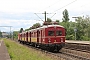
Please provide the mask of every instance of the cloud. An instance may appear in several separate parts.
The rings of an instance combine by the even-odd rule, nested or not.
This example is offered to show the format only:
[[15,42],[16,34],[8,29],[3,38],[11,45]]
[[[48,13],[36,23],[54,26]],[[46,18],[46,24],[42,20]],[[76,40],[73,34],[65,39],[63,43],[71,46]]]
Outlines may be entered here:
[[[43,22],[42,21],[30,20],[0,20],[0,26],[12,26],[11,30],[13,31],[17,30],[21,30],[19,29],[22,28],[26,29],[30,27],[37,22],[38,24],[38,22],[42,24]],[[1,29],[1,31],[10,31],[10,28],[8,27],[0,27]],[[7,29],[6,30],[6,28],[7,28]]]
[[[7,20],[5,19],[10,20],[8,19],[13,20],[30,20],[34,19],[32,20],[37,19],[43,18],[42,19],[44,18],[44,15],[38,14],[39,15],[38,16],[36,15],[34,15],[36,14],[31,12],[23,13],[10,13],[0,12],[0,19],[4,19]],[[37,17],[40,16],[40,17],[41,18]]]
[[[0,26],[14,26],[12,27],[12,31],[15,30],[19,30],[21,28],[25,28],[23,29],[28,28],[31,26],[35,23],[40,22],[38,23],[43,23],[42,21],[38,21],[42,19],[43,21],[44,19],[44,14],[41,14],[45,11],[48,13],[53,13],[51,14],[47,14],[47,17],[52,18],[50,19],[55,20],[57,19],[61,21],[63,16],[62,15],[62,11],[63,13],[64,9],[67,9],[69,13],[70,20],[72,20],[72,16],[77,16],[90,15],[90,7],[89,9],[90,5],[89,2],[90,2],[89,0],[85,1],[87,0],[75,0],[77,1],[73,0],[0,0]],[[0,30],[7,31],[9,31],[9,27],[8,29],[4,29],[7,27],[4,28]],[[66,4],[68,4],[73,1],[74,1],[75,1],[75,2],[69,5]],[[36,13],[37,13],[37,15],[33,14]],[[53,14],[56,13],[55,15]],[[66,5],[68,6],[65,6]]]
[[26,12],[31,12],[29,11],[33,12],[37,12],[44,8],[48,6],[52,3],[56,1],[57,0],[51,1],[53,0],[44,0],[46,1],[40,0],[7,0],[9,1],[5,0],[1,0],[3,1],[0,1],[0,11],[7,12],[21,13]]

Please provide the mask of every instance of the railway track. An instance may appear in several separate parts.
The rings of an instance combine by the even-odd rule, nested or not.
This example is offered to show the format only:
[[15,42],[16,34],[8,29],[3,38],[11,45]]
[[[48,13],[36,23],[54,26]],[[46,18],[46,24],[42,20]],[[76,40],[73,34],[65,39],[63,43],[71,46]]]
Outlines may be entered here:
[[80,51],[68,49],[62,48],[62,50],[60,50],[61,53],[71,56],[71,58],[73,58],[75,60],[76,57],[76,60],[90,60],[90,53]]
[[[65,44],[65,47],[60,50],[61,51],[57,53],[53,52],[49,52],[45,50],[43,50],[39,48],[33,47],[29,45],[24,44],[24,46],[31,48],[37,51],[41,51],[40,52],[45,54],[51,57],[52,59],[57,60],[90,60],[90,54],[86,52],[80,51],[81,49],[79,47],[79,52],[76,48],[76,51],[74,48],[70,48],[74,46],[69,46],[70,44],[67,45],[67,49]],[[74,45],[76,45],[75,43]],[[16,40],[16,42],[17,42],[17,41]],[[73,44],[72,43],[72,45],[73,45]],[[86,46],[86,45],[85,44],[85,46]]]
[[74,50],[85,52],[90,53],[90,44],[86,44],[76,43],[65,43],[65,47],[63,48]]

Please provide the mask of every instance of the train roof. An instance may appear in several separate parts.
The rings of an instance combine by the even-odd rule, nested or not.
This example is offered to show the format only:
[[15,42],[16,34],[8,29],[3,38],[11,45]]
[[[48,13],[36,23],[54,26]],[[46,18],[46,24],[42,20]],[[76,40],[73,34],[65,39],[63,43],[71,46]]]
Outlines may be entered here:
[[29,32],[27,31],[22,31],[24,32],[18,34],[23,34]]
[[36,31],[44,28],[53,27],[57,27],[55,26],[59,27],[64,28],[63,26],[59,25],[44,25],[44,26],[34,29],[28,30],[30,31],[25,31],[19,34],[23,34],[27,32]]
[[52,27],[56,27],[54,26],[65,28],[63,26],[59,25],[46,25],[40,28],[42,28]]
[[47,25],[43,26],[36,29],[48,28],[51,27],[57,27],[55,26],[60,27],[65,28],[63,26],[59,25]]
[[28,30],[31,31],[37,30],[50,27],[55,27],[55,26],[59,27],[64,28],[63,26],[59,25],[47,25],[34,29]]

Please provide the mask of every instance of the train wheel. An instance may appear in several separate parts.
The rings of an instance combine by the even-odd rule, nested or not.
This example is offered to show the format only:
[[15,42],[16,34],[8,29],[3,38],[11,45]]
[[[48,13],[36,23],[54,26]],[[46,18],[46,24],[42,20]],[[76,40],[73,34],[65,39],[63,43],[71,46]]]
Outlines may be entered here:
[[36,49],[37,48],[37,44],[35,44]]
[[21,41],[18,42],[21,43]]
[[60,52],[59,51],[59,49],[57,49],[56,53]]
[[54,49],[49,47],[48,46],[47,51],[52,52],[54,51]]

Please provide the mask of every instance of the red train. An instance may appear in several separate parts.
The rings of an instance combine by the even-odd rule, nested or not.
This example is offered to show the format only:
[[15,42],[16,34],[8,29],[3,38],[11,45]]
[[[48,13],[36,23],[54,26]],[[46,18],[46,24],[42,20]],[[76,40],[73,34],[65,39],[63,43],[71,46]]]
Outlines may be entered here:
[[48,50],[49,51],[57,51],[57,52],[64,46],[65,42],[65,28],[63,26],[57,25],[46,25],[48,26],[43,26],[35,29],[29,30],[31,31],[23,32],[18,34],[18,41],[21,42],[25,44],[29,44],[35,47],[39,47],[39,48]]

